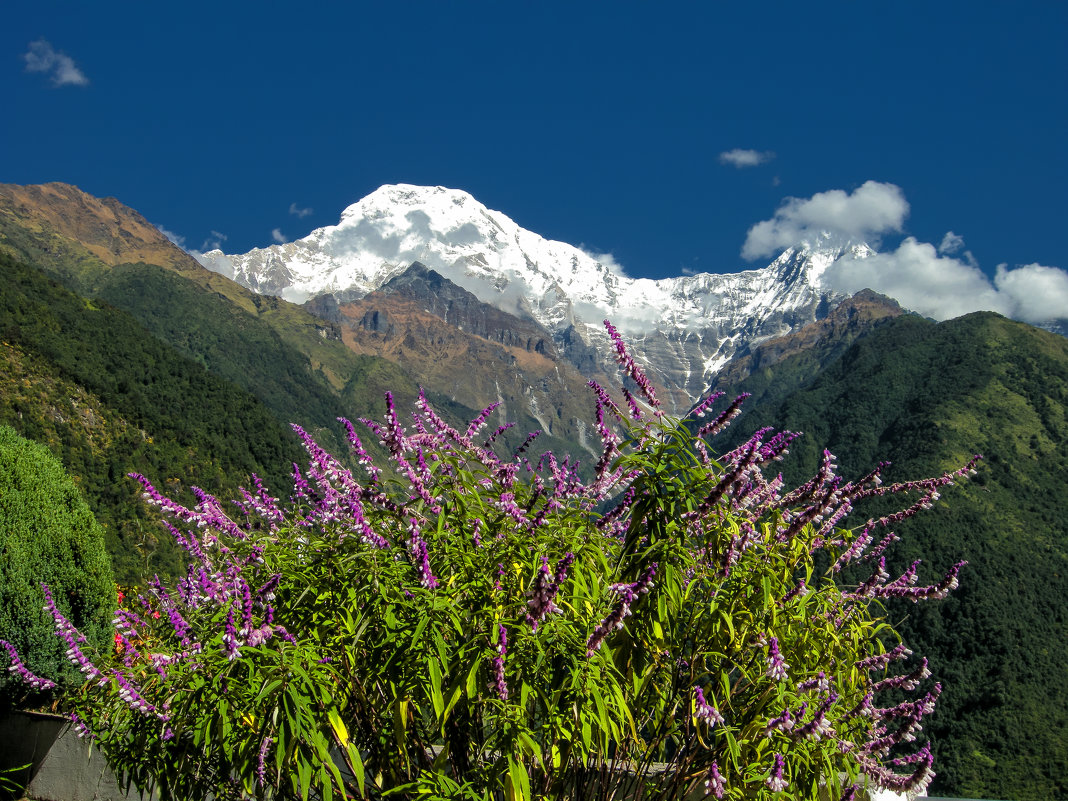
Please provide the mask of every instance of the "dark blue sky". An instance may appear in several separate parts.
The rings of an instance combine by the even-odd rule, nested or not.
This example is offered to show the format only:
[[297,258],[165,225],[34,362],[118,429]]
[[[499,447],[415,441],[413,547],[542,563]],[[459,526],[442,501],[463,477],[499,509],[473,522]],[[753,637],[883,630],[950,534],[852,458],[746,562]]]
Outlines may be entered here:
[[[657,277],[693,269],[720,272],[768,263],[739,255],[749,227],[772,217],[785,198],[856,188],[870,180],[898,186],[911,207],[902,232],[887,235],[887,248],[906,234],[936,246],[953,230],[988,275],[999,262],[1065,267],[1068,115],[1068,3],[846,2],[783,3],[579,2],[212,3],[54,2],[9,3],[0,35],[0,94],[5,112],[0,132],[0,182],[70,181],[95,195],[113,195],[197,248],[220,232],[230,253],[272,243],[272,228],[292,239],[337,219],[343,207],[386,183],[439,184],[462,189],[542,235],[613,255],[630,274]],[[720,160],[732,148],[775,154],[760,165],[740,169]]]

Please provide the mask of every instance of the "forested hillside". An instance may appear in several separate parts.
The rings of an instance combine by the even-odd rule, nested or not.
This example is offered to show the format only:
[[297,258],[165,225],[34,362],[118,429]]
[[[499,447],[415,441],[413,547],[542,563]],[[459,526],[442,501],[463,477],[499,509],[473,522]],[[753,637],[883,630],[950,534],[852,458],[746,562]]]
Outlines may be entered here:
[[119,579],[128,582],[155,571],[171,573],[178,567],[177,556],[141,500],[138,485],[124,476],[129,471],[143,472],[168,490],[181,492],[193,484],[212,492],[232,491],[254,472],[275,486],[286,487],[290,463],[301,458],[301,450],[291,431],[251,394],[214,375],[154,337],[124,311],[76,295],[34,269],[0,253],[0,320],[0,422],[9,424],[25,437],[46,444],[75,478],[104,527]]
[[[761,397],[734,425],[722,445],[737,442],[763,424],[803,432],[783,466],[787,481],[796,482],[813,473],[824,446],[837,455],[844,475],[855,478],[880,461],[889,460],[888,480],[925,476],[964,463],[973,452],[985,456],[973,481],[947,490],[935,509],[899,525],[901,540],[888,552],[898,573],[922,556],[921,584],[960,559],[968,560],[959,589],[941,604],[889,606],[888,613],[916,652],[930,656],[933,672],[946,686],[937,713],[927,728],[939,758],[932,793],[982,798],[1049,799],[1068,795],[1068,688],[1064,682],[1068,653],[1068,517],[1062,508],[1068,492],[1068,340],[987,312],[936,324],[912,315],[899,318],[858,340],[821,373],[804,369],[801,357],[793,357],[729,389],[744,392],[750,383]],[[854,512],[855,525],[877,509]]]

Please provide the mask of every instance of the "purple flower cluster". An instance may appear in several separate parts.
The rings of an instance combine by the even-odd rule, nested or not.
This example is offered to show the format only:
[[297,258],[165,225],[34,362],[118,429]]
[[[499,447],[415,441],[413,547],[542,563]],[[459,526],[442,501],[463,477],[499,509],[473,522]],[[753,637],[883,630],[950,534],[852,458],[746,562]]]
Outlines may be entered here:
[[784,772],[785,762],[782,754],[776,753],[774,756],[773,765],[769,776],[765,781],[766,786],[773,792],[780,792],[785,790],[789,787],[789,783],[784,777]]
[[536,575],[526,617],[527,623],[531,625],[532,631],[536,632],[540,623],[548,614],[559,614],[562,610],[556,605],[555,600],[561,584],[566,580],[569,569],[575,558],[574,553],[568,553],[558,561],[554,576],[550,573],[547,557],[542,556],[542,564]]
[[[890,528],[929,506],[947,484],[963,478],[973,465],[938,478],[884,486],[880,466],[856,482],[839,477],[835,457],[825,450],[817,475],[788,493],[773,465],[787,453],[797,434],[761,429],[742,445],[713,461],[703,440],[723,430],[740,412],[744,394],[699,428],[690,462],[696,479],[678,490],[688,503],[656,508],[657,492],[642,476],[649,464],[628,458],[632,447],[649,460],[692,437],[689,429],[659,424],[663,415],[650,380],[628,353],[616,329],[606,322],[621,368],[632,384],[621,391],[626,411],[594,381],[600,452],[591,483],[581,480],[577,462],[534,452],[534,432],[506,459],[502,425],[482,443],[477,443],[497,404],[486,407],[466,427],[448,424],[421,395],[406,430],[388,394],[384,421],[361,420],[389,453],[392,475],[374,464],[351,423],[342,419],[363,482],[295,425],[309,458],[305,471],[295,467],[292,503],[281,505],[256,477],[228,516],[216,498],[198,489],[192,510],[163,497],[140,475],[146,498],[170,516],[169,529],[189,556],[188,572],[170,593],[156,580],[149,592],[114,615],[123,668],[100,672],[81,649],[85,640],[45,595],[72,662],[138,713],[168,720],[164,695],[152,694],[185,667],[199,671],[209,655],[218,663],[253,664],[272,637],[291,644],[297,641],[275,618],[290,619],[282,604],[291,581],[266,566],[279,543],[315,560],[333,547],[399,585],[392,595],[413,607],[442,597],[476,573],[494,610],[475,622],[490,649],[481,686],[502,702],[510,701],[506,667],[518,678],[532,637],[541,645],[553,640],[563,610],[581,616],[588,605],[562,593],[601,587],[622,575],[638,579],[610,584],[585,647],[588,660],[633,614],[663,565],[660,582],[678,582],[683,592],[717,605],[756,563],[767,577],[788,550],[792,560],[773,585],[768,617],[756,617],[752,608],[731,619],[743,656],[679,651],[661,631],[651,657],[677,676],[677,686],[693,688],[693,725],[684,714],[682,724],[706,749],[688,776],[717,798],[726,796],[727,780],[719,768],[727,732],[764,731],[759,766],[778,748],[766,777],[744,791],[785,792],[802,773],[785,762],[794,749],[820,748],[850,755],[875,785],[892,789],[925,787],[932,774],[929,748],[891,759],[901,744],[912,742],[941,690],[885,708],[875,705],[879,692],[915,692],[929,675],[926,662],[885,676],[890,665],[910,655],[903,645],[863,659],[825,660],[818,672],[805,648],[784,637],[806,594],[819,592],[811,623],[833,631],[880,599],[899,597],[916,601],[941,597],[956,586],[961,562],[936,584],[918,587],[919,563],[891,581],[882,551],[896,538]],[[823,548],[834,571],[866,559],[874,573],[851,591],[806,584],[805,557]],[[859,500],[907,492],[920,496],[901,512],[869,521],[857,535],[838,528]],[[261,788],[269,785],[267,758],[273,742],[266,729],[247,756]],[[732,718],[747,721],[733,730],[699,683],[717,688],[716,671],[734,671],[740,678],[716,700]],[[577,581],[576,563],[612,565],[608,581]],[[51,684],[26,670],[12,647],[3,641],[12,660],[11,670],[39,688]],[[531,580],[520,566],[541,553],[563,554],[554,565],[543,555]],[[717,393],[694,406],[694,418],[711,417]],[[576,513],[591,526],[580,538],[568,539]],[[314,654],[307,662],[349,668],[331,654]],[[758,709],[745,709],[744,694],[763,695]],[[691,550],[683,564],[676,563],[676,544]],[[668,547],[657,539],[665,529],[675,538]],[[467,561],[458,566],[449,559],[460,551]],[[782,649],[795,664],[793,682]],[[605,648],[598,660],[617,656]]]
[[[605,319],[604,324],[614,345],[617,360],[623,373],[635,382],[656,417],[663,417],[663,413],[651,382],[629,353],[618,331],[609,321]],[[641,414],[638,410],[635,419],[641,419]]]
[[[698,433],[698,438],[713,437],[726,428],[741,412],[741,406],[750,395],[749,393],[741,393],[726,409],[711,422],[700,427]],[[722,393],[715,393],[708,398],[705,403],[700,404],[697,408],[699,410],[698,417],[703,417],[707,409],[715,399],[722,397]]]
[[87,642],[86,638],[72,625],[60,611],[56,605],[51,592],[47,585],[42,585],[46,602],[44,607],[51,615],[53,619],[56,633],[67,645],[66,657],[90,680],[95,679],[100,676],[100,672],[80,647]]
[[717,761],[713,759],[706,774],[704,785],[707,791],[711,793],[716,799],[723,799],[726,789],[726,780],[721,774],[718,767]]
[[493,679],[490,687],[502,701],[508,701],[509,695],[505,674],[504,658],[507,654],[508,647],[507,630],[502,624],[497,625],[498,641],[495,649],[496,654],[492,661]]
[[607,617],[599,623],[587,642],[587,657],[591,657],[600,647],[604,640],[612,631],[623,628],[625,618],[631,615],[631,606],[641,594],[648,593],[653,585],[653,581],[658,565],[653,562],[638,580],[632,583],[622,583],[614,584],[609,587],[610,591],[619,596],[619,601]]
[[438,581],[431,569],[429,557],[429,550],[426,542],[422,537],[418,520],[412,516],[409,520],[408,529],[409,533],[408,546],[410,558],[419,576],[420,583],[425,589],[434,590],[438,585]]
[[785,661],[780,652],[778,638],[773,636],[768,638],[766,662],[766,676],[774,681],[781,681],[786,679],[789,666]]
[[21,678],[23,682],[38,690],[48,690],[57,687],[56,683],[46,678],[40,677],[30,671],[22,662],[14,646],[4,640],[0,640],[0,643],[8,652],[11,664],[8,670]]
[[710,728],[717,724],[724,724],[725,720],[716,707],[708,703],[700,686],[693,687],[694,695],[695,717],[699,720],[705,722]]

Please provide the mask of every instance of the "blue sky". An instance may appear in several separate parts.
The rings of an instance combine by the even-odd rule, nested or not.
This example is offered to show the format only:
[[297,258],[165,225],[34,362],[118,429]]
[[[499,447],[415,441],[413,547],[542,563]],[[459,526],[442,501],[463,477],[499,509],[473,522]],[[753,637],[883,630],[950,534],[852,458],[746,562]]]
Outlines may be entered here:
[[438,184],[462,189],[542,235],[613,255],[630,275],[657,277],[691,271],[727,272],[768,263],[776,235],[757,248],[747,236],[763,220],[783,237],[816,207],[856,214],[855,193],[869,181],[886,188],[876,202],[902,200],[881,223],[861,218],[854,227],[892,254],[908,239],[993,277],[998,264],[1067,267],[1068,3],[822,2],[803,3],[585,2],[204,3],[58,2],[9,3],[0,35],[0,92],[6,113],[0,131],[0,183],[70,182],[95,195],[113,195],[197,248],[218,240],[229,253],[271,244],[273,230],[291,240],[338,219],[341,209],[385,183]]

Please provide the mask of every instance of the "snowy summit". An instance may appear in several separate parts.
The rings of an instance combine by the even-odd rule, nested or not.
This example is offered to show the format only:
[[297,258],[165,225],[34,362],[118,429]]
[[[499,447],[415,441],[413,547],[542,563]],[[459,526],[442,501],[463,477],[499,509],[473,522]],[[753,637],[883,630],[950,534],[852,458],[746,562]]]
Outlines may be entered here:
[[[629,278],[610,257],[598,257],[566,243],[548,240],[521,227],[503,213],[489,209],[463,190],[388,184],[345,209],[338,224],[317,229],[302,239],[234,255],[215,250],[199,256],[204,265],[262,294],[277,295],[298,303],[328,293],[343,302],[363,297],[418,260],[496,308],[537,321],[556,337],[575,330],[588,344],[603,346],[602,320],[610,318],[644,355],[643,360],[669,384],[694,397],[707,385],[707,379],[745,343],[787,332],[814,319],[829,301],[843,296],[820,289],[820,274],[843,253],[843,247],[824,242],[789,249],[766,268],[727,274],[704,273],[657,280]],[[849,248],[855,258],[872,252],[862,245]]]

